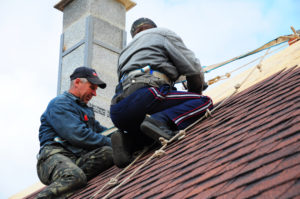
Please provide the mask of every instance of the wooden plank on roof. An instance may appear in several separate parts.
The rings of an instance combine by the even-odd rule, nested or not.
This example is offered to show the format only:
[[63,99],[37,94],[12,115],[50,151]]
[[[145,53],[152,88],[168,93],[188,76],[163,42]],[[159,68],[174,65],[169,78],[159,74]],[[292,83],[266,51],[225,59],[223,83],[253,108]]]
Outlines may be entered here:
[[[283,69],[292,67],[296,65],[300,66],[300,59],[299,55],[300,47],[300,40],[292,45],[283,50],[265,59],[262,63],[262,71],[256,70],[254,72],[251,76],[239,90],[240,92],[261,81],[265,79],[279,71]],[[211,89],[204,91],[204,95],[210,96],[213,100],[215,104],[216,103],[224,99],[228,96],[233,93],[235,89],[234,86],[239,83],[240,83],[245,79],[252,69],[251,67],[245,71],[233,77],[226,80],[220,85]]]

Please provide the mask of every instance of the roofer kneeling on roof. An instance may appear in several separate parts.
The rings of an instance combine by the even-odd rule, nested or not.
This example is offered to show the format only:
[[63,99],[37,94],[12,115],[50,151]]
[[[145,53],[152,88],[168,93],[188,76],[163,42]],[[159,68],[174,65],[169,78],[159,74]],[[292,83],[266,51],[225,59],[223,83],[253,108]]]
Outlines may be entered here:
[[[201,117],[206,111],[206,109],[212,109],[213,104],[210,98],[202,95],[203,86],[205,85],[203,71],[199,62],[192,51],[185,46],[180,37],[170,30],[163,28],[157,28],[156,24],[151,20],[146,18],[140,18],[134,22],[131,29],[132,41],[120,54],[118,62],[118,77],[120,82],[116,88],[116,93],[112,100],[112,104],[110,110],[111,118],[114,125],[121,130],[111,135],[112,142],[114,163],[119,167],[124,167],[132,161],[132,156],[133,152],[140,149],[144,146],[158,140],[159,136],[169,139],[173,136],[180,130],[185,128]],[[178,79],[180,75],[186,76],[188,91],[177,91],[173,83]]]
[[38,175],[42,183],[49,185],[38,194],[37,198],[64,198],[76,189],[84,186],[92,178],[113,165],[111,142],[110,138],[104,136],[98,133],[108,129],[95,120],[93,109],[86,105],[96,94],[97,87],[105,88],[106,84],[99,78],[95,70],[87,67],[78,67],[70,77],[71,81],[69,92],[65,92],[50,101],[46,110],[41,117],[41,125],[39,131],[40,149],[37,166]]

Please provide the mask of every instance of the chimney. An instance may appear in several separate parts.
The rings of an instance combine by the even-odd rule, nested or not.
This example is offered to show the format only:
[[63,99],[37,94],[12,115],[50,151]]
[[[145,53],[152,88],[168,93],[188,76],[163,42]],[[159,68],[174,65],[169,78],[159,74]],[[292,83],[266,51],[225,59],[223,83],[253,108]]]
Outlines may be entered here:
[[99,76],[108,86],[104,89],[97,89],[97,95],[89,102],[89,106],[94,108],[96,119],[100,121],[102,125],[109,127],[112,125],[109,115],[110,100],[114,94],[115,87],[117,84],[117,63],[119,54],[126,44],[126,36],[125,27],[126,11],[137,4],[129,0],[62,0],[53,7],[63,12],[63,32],[61,36],[60,46],[59,65],[58,84],[57,93],[60,94],[69,89],[70,83],[70,75],[75,68],[82,66],[90,67],[96,70]]

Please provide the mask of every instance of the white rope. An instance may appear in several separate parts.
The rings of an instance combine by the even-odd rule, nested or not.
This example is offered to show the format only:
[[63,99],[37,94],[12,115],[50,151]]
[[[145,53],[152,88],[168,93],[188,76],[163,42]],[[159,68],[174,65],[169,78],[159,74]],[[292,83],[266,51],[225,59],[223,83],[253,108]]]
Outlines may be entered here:
[[282,48],[287,46],[289,44],[284,44],[286,45],[283,45],[269,52],[270,48],[269,49],[268,48],[266,52],[268,52],[263,55],[259,57],[258,57],[251,61],[231,71],[226,73],[225,75],[221,75],[216,77],[209,80],[208,81],[208,85],[212,85],[214,83],[219,82],[217,81],[222,80],[230,78],[232,73],[233,73],[251,64],[260,59],[266,58],[264,57],[268,54],[270,54]]
[[103,199],[105,199],[109,197],[112,193],[120,187],[126,182],[133,176],[142,168],[149,162],[154,158],[157,157],[161,157],[162,154],[165,154],[164,150],[162,149],[166,148],[167,144],[171,143],[179,137],[186,134],[184,130],[182,130],[174,136],[169,140],[166,141],[164,138],[159,140],[163,140],[164,145],[159,149],[154,152],[145,162],[136,169],[126,178],[118,185],[111,190],[108,194],[103,197]]
[[[212,113],[220,107],[232,96],[237,93],[239,88],[244,84],[253,73],[257,68],[258,67],[254,67],[253,69],[242,82],[243,83],[238,83],[233,87],[235,87],[235,91],[231,94],[228,96],[217,105],[219,106],[214,107],[211,111],[207,109],[205,115],[203,116],[199,119],[187,127],[185,130],[186,131],[190,129],[196,124],[203,120],[204,119],[210,117],[208,116],[212,117]],[[260,65],[260,71],[261,69],[261,63],[268,53],[269,53],[269,48],[264,55],[259,58],[261,58],[259,64],[257,65]]]
[[[253,73],[257,68],[258,67],[254,67],[251,71],[243,81],[243,82],[239,84],[242,86],[244,84]],[[262,55],[260,61],[258,65],[260,65],[260,71],[261,69],[261,63],[267,54],[268,54],[269,50],[269,48],[263,56]]]
[[125,168],[119,173],[114,177],[112,178],[110,178],[109,182],[108,182],[100,189],[96,192],[90,197],[91,199],[96,197],[101,191],[109,185],[114,185],[118,183],[118,177],[124,173],[139,159],[149,148],[150,147],[145,147],[141,153]]
[[[264,55],[248,63],[247,65],[251,63],[252,63],[260,58],[260,60],[259,64],[255,67],[253,69],[242,82],[235,85],[235,91],[221,102],[215,107],[211,110],[207,109],[205,114],[200,118],[196,121],[187,127],[183,130],[181,130],[174,136],[169,140],[167,140],[164,138],[160,137],[159,139],[162,145],[160,149],[156,150],[149,158],[147,158],[145,162],[137,168],[127,177],[119,184],[111,190],[108,194],[103,197],[103,199],[107,199],[112,193],[120,187],[139,171],[142,168],[155,157],[161,157],[167,154],[164,150],[167,146],[170,143],[176,140],[179,140],[186,136],[186,131],[187,131],[193,127],[193,126],[201,121],[206,118],[211,117],[212,117],[212,113],[220,107],[232,96],[236,93],[237,93],[239,88],[247,81],[249,77],[253,74],[254,70],[258,69],[261,71],[262,66],[261,63],[267,54],[269,54],[269,48]],[[118,182],[117,178],[133,165],[148,149],[147,150],[143,149],[145,150],[129,165],[113,178],[111,178],[109,182],[104,185],[101,189],[94,194],[91,198],[93,198],[99,194],[106,186],[110,185],[114,185]],[[230,74],[226,74],[226,76],[230,76]],[[244,67],[245,65],[241,66]]]

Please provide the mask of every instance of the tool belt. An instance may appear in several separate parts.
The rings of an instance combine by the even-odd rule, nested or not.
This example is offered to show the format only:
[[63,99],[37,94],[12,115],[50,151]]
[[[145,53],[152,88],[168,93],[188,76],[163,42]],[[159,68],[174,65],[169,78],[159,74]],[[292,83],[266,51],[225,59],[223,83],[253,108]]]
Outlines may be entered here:
[[112,105],[117,103],[131,94],[137,90],[144,87],[159,87],[164,84],[172,85],[173,83],[166,75],[160,72],[156,71],[150,69],[150,66],[147,66],[141,69],[131,71],[127,74],[123,75],[119,83],[116,88],[116,94],[113,98],[111,103]]

